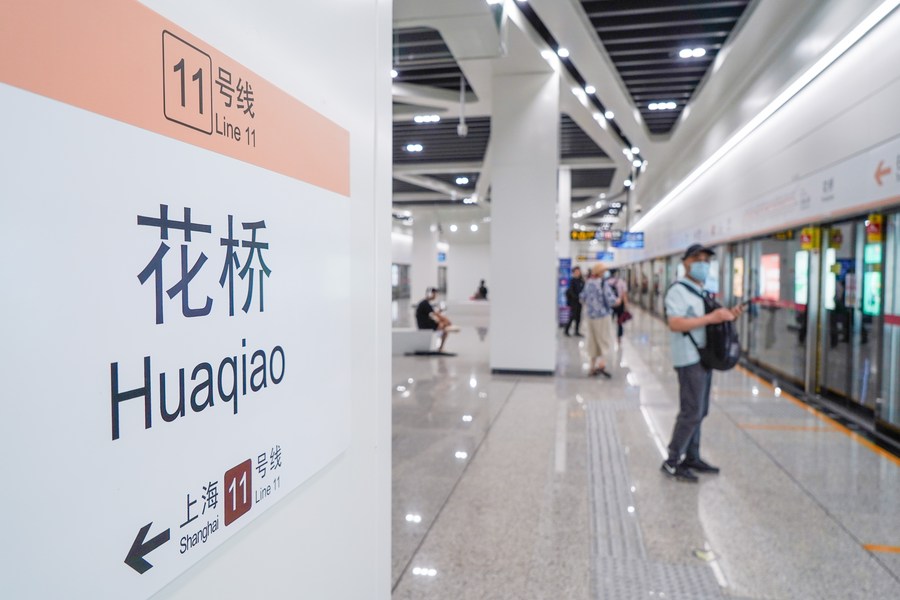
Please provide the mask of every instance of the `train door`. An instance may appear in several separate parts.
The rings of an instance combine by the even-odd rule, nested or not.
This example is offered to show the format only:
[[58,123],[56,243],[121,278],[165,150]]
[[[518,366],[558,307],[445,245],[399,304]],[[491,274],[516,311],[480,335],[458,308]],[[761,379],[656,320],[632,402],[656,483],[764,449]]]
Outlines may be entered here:
[[884,325],[882,311],[883,243],[881,229],[876,235],[867,231],[868,220],[859,219],[834,224],[822,228],[822,257],[820,277],[819,334],[818,360],[816,367],[816,392],[840,401],[852,408],[862,408],[864,413],[874,415],[879,394],[879,362]]
[[641,299],[641,306],[649,311],[651,306],[650,301],[651,260],[645,260],[641,265],[640,287]]
[[[754,300],[747,313],[744,328],[748,356],[751,360],[801,387],[805,386],[808,372],[807,347],[815,338],[808,335],[808,314],[810,266],[814,252],[801,246],[800,230],[792,230],[749,242],[750,273],[740,291]],[[746,254],[743,269],[747,268]]]
[[663,310],[665,287],[665,268],[666,262],[664,258],[658,258],[653,260],[652,265],[652,297],[651,308],[654,313],[659,316],[663,316],[664,310]]
[[884,263],[884,301],[883,320],[884,324],[881,368],[881,391],[877,406],[875,427],[900,439],[900,365],[900,310],[900,238],[900,212],[889,216],[886,220],[886,231]]

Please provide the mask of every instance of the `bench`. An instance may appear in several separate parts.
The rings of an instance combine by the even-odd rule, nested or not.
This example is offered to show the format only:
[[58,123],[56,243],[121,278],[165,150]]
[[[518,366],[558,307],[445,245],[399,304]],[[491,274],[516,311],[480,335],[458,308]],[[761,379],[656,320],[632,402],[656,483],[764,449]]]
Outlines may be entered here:
[[396,355],[439,356],[457,356],[453,353],[443,352],[435,349],[436,344],[435,337],[441,334],[437,330],[410,328],[394,328],[392,331],[392,354]]
[[394,328],[392,331],[392,354],[397,355],[431,352],[434,348],[434,338],[437,331],[433,330],[412,328]]

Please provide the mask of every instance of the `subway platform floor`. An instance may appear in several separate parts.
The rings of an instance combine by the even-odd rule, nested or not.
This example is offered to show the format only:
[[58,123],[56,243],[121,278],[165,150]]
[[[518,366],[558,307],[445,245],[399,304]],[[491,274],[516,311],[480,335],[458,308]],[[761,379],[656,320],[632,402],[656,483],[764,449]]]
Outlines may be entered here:
[[677,412],[677,382],[668,357],[668,335],[660,320],[636,309],[608,379],[588,379],[582,338],[558,336],[558,367],[554,377],[499,376],[490,374],[488,324],[476,317],[456,321],[462,328],[446,342],[454,357],[393,357],[393,599],[691,599],[877,599],[900,598],[900,461],[790,397],[787,393],[741,369],[714,374],[711,410],[703,425],[702,455],[723,470],[692,485],[667,478],[659,469]]

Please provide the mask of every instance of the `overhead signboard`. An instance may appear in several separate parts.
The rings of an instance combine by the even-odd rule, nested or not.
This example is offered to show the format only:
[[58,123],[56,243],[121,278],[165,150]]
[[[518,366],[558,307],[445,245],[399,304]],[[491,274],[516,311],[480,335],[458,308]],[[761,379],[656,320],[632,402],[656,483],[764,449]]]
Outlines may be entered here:
[[3,593],[10,598],[145,598],[153,594],[337,457],[350,443],[350,395],[345,358],[350,339],[349,254],[320,223],[350,219],[350,133],[231,58],[135,1],[109,0],[75,3],[34,0],[6,5],[0,27],[0,101],[7,116],[0,158],[5,191],[2,200],[7,245],[24,250],[23,258],[8,262],[5,275],[12,284],[0,298],[5,342],[11,349],[0,365],[4,396],[0,428],[0,448],[7,459],[2,522],[5,547],[16,551],[5,559]]
[[570,239],[574,241],[588,241],[592,240],[611,241],[615,242],[621,240],[628,234],[622,230],[612,229],[590,229],[588,230],[572,230],[570,233]]
[[595,239],[596,230],[572,230],[570,233],[570,239],[573,241],[589,241]]
[[615,256],[613,252],[605,251],[601,252],[596,252],[596,260],[599,261],[610,262],[614,260]]
[[640,249],[644,248],[644,232],[622,232],[619,240],[613,240],[612,245],[617,248],[626,249]]

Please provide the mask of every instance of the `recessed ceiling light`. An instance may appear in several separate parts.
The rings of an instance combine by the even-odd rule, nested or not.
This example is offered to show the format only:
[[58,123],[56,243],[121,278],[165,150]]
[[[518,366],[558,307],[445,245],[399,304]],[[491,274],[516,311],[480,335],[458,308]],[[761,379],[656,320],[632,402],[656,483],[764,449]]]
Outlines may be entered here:
[[705,56],[706,50],[701,47],[696,48],[687,48],[683,49],[679,52],[679,56],[684,59],[691,58],[699,58]]
[[410,143],[405,146],[405,151],[413,153],[422,152],[424,148],[421,144],[415,143]]
[[458,229],[457,225],[453,224],[451,224],[449,229],[450,229],[451,232],[456,232]]
[[638,154],[640,153],[640,149],[638,147],[634,146],[630,148],[630,150],[632,154]]
[[468,178],[464,176],[460,176],[455,179],[456,184],[459,185],[465,185],[469,183],[469,179]]
[[614,118],[614,114],[613,111],[609,110],[607,110],[606,112],[605,110],[604,116],[607,120],[611,120]]
[[633,159],[632,165],[637,168],[638,166],[639,168],[642,164],[642,161],[639,159],[635,159],[634,161]]
[[479,231],[477,230],[479,229],[477,224],[471,224],[470,227],[470,231],[475,232]]
[[391,69],[391,76],[392,78],[396,78],[399,74],[397,70],[393,69]]
[[601,208],[602,204],[602,201],[597,201],[595,204],[595,208]]
[[626,179],[624,182],[625,187],[631,187],[632,183],[632,180],[630,179]]
[[431,114],[427,115],[416,115],[414,118],[414,122],[418,124],[427,123],[435,123],[440,121],[440,116],[436,114]]
[[592,85],[586,85],[584,88],[585,93],[589,94],[593,94],[596,92],[596,88]]
[[562,58],[568,58],[570,54],[567,48],[563,47],[558,47],[557,52],[558,56]]

